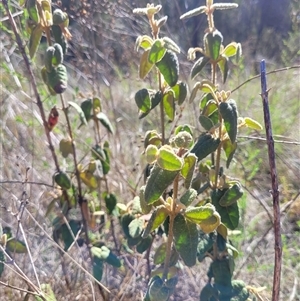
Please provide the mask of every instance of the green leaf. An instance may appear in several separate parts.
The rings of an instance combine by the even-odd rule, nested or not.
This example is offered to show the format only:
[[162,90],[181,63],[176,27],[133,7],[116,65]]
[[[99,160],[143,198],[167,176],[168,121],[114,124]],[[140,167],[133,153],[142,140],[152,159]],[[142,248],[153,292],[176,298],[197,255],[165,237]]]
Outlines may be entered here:
[[81,108],[84,114],[86,121],[89,121],[90,120],[92,116],[91,112],[93,107],[92,99],[88,99],[84,101],[81,104]]
[[[69,227],[66,224],[64,224],[60,227],[59,231],[61,235],[61,237],[64,243],[64,250],[67,251],[74,241],[73,236],[76,236],[78,232],[79,232],[81,227],[80,222],[79,222],[75,220],[71,220],[69,221]],[[73,235],[70,232],[69,228],[70,227],[71,231],[72,229]]]
[[108,258],[110,251],[106,246],[97,247],[93,246],[91,248],[91,252],[93,255],[94,256],[102,260],[106,260]]
[[6,247],[6,248],[9,252],[14,253],[27,253],[27,249],[25,243],[15,238],[10,238],[7,240]]
[[186,98],[187,94],[187,87],[186,83],[179,81],[176,85],[172,87],[172,89],[174,93],[174,97],[177,102],[178,100],[178,105],[182,105]]
[[114,132],[112,125],[108,118],[106,114],[102,112],[98,112],[100,113],[97,113],[96,117],[101,123],[108,131],[109,133],[113,134]]
[[197,191],[191,188],[192,189],[189,189],[183,194],[179,200],[179,202],[187,207],[188,206],[196,199],[197,195]]
[[199,74],[206,65],[210,60],[210,58],[205,56],[200,58],[195,62],[195,63],[192,68],[191,71],[191,77],[192,79]]
[[232,43],[228,44],[222,52],[222,56],[223,55],[227,57],[230,57],[236,55],[238,47],[238,43],[234,42],[230,42]]
[[224,194],[226,190],[213,190],[211,193],[212,203],[215,207],[218,213],[220,214],[222,223],[228,228],[231,230],[233,230],[237,228],[239,221],[239,209],[237,203],[235,203],[229,206],[225,207],[221,206],[219,202],[221,198]]
[[135,218],[134,216],[128,213],[129,214],[124,214],[121,218],[121,226],[123,230],[126,237],[129,238],[131,237],[129,233],[129,225]]
[[153,261],[154,264],[157,265],[161,264],[165,261],[167,248],[167,243],[162,243],[156,250],[154,254]]
[[115,254],[111,252],[111,250],[108,251],[110,251],[109,254],[106,258],[105,261],[106,263],[118,268],[122,265],[120,260]]
[[240,183],[236,183],[228,189],[226,191],[219,201],[219,204],[224,207],[229,206],[237,202],[237,200],[241,198],[243,195],[243,190]]
[[141,254],[147,250],[149,249],[149,248],[152,244],[152,240],[153,240],[151,236],[150,235],[148,236],[144,239],[143,239],[137,244],[136,248],[137,252]]
[[206,116],[201,114],[199,117],[199,121],[203,128],[207,131],[208,131],[214,126],[213,122],[210,118]]
[[215,151],[218,147],[220,143],[220,138],[214,139],[212,135],[207,133],[204,133],[199,136],[198,140],[191,150],[190,152],[195,154],[197,156],[198,160],[199,161],[203,159],[208,155]]
[[149,288],[149,292],[150,300],[153,301],[166,301],[169,299],[170,295],[170,289],[164,286],[164,283],[161,278],[156,278],[151,284]]
[[209,56],[214,61],[218,59],[220,54],[220,50],[223,39],[222,33],[215,29],[213,32],[208,32],[210,33],[205,34],[204,39],[205,49],[207,56]]
[[215,238],[216,234],[214,233],[207,234],[203,233],[201,233],[199,238],[199,242],[197,248],[197,258],[199,262],[202,262],[205,257],[207,256],[207,252],[209,252],[211,248],[212,248],[215,241]]
[[151,101],[149,93],[150,92],[146,89],[140,89],[135,95],[135,101],[137,105],[141,112],[146,113],[151,110]]
[[145,153],[146,159],[148,164],[153,164],[156,160],[159,152],[157,146],[156,146],[152,144],[148,145],[145,151]]
[[156,164],[152,167],[152,169],[150,175],[147,180],[146,184],[145,193],[145,200],[147,204],[151,204],[158,200],[162,194],[166,189],[174,180],[177,175],[178,175],[179,171],[170,171],[162,169]]
[[223,57],[218,61],[218,65],[222,74],[223,78],[223,83],[225,83],[227,78],[229,69],[228,64],[228,59],[229,58],[221,56]]
[[[68,77],[67,74],[67,70],[65,66],[61,64],[54,68],[52,68],[51,72],[47,73],[47,83],[48,87],[50,87],[52,90],[51,94],[53,91],[57,94],[61,94],[66,90],[67,86]],[[82,123],[84,123],[83,120]]]
[[180,132],[185,132],[189,133],[193,138],[193,132],[191,126],[187,124],[182,125],[178,126],[177,126],[175,130],[175,135],[176,135]]
[[229,166],[233,158],[235,152],[237,148],[237,142],[235,142],[232,144],[230,139],[226,139],[228,140],[223,141],[222,146],[224,151],[226,155],[227,160],[226,161],[226,167],[229,168]]
[[129,231],[129,235],[133,238],[136,238],[141,235],[142,232],[144,227],[144,220],[139,218],[134,218],[136,219],[132,220],[128,226]]
[[29,45],[29,54],[31,59],[33,59],[35,55],[40,44],[41,39],[43,31],[42,27],[39,23],[32,31],[30,36]]
[[167,50],[164,46],[164,42],[161,40],[159,39],[155,41],[151,48],[149,52],[148,59],[149,63],[154,64],[160,61],[161,61],[165,54]]
[[141,210],[142,210],[142,213],[146,214],[150,213],[152,206],[153,205],[148,205],[145,200],[144,194],[145,192],[145,187],[147,186],[142,186],[140,189],[139,197]]
[[[206,104],[204,108],[203,109],[202,114],[200,116],[207,116],[207,117],[212,115],[213,113],[217,111],[218,107],[216,101],[214,100],[209,100]],[[199,121],[200,121],[200,117],[199,116]]]
[[164,47],[168,50],[178,53],[180,53],[180,49],[178,45],[171,39],[168,37],[163,37],[162,40],[164,43]]
[[263,128],[261,124],[255,120],[251,118],[247,117],[244,118],[244,123],[245,123],[247,127],[255,130],[262,130]]
[[175,248],[180,255],[186,265],[190,267],[196,264],[196,257],[198,241],[198,233],[197,228],[195,224],[186,220],[183,215],[179,214],[174,218],[174,225],[173,229],[174,237]]
[[107,211],[109,215],[112,214],[112,213],[115,208],[117,204],[117,199],[115,195],[114,194],[105,192],[104,195],[104,200],[106,205]]
[[99,281],[101,281],[103,274],[103,266],[104,261],[101,259],[100,259],[96,256],[94,256],[93,259],[93,276]]
[[109,172],[110,168],[110,167],[109,149],[107,144],[105,141],[104,146],[102,149],[99,145],[92,146],[92,157],[96,159],[101,161],[103,173],[105,175]]
[[160,168],[170,171],[180,171],[183,165],[183,159],[177,156],[174,152],[172,148],[167,145],[166,145],[164,146],[163,146],[159,149],[157,157],[157,161],[156,161]]
[[44,300],[49,301],[57,301],[57,300],[52,289],[50,284],[46,284],[44,283],[42,284],[41,285],[41,290],[43,293],[45,299],[43,299],[37,296],[35,296],[36,301],[40,301]]
[[76,110],[79,115],[82,125],[83,124],[87,125],[87,121],[85,117],[85,115],[82,109],[77,103],[70,101],[67,103]]
[[163,207],[162,207],[158,206],[160,207],[155,208],[149,220],[144,232],[143,233],[142,238],[144,238],[148,237],[149,234],[156,229],[162,224],[163,224],[166,219],[168,215],[168,214],[167,210]]
[[150,37],[146,35],[142,35],[144,36],[139,36],[136,41],[135,46],[135,50],[138,51],[139,47],[141,47],[145,50],[149,49],[152,45],[153,43],[153,39]]
[[67,158],[68,155],[73,153],[72,143],[71,139],[61,139],[59,145],[59,149],[61,153],[64,158]]
[[236,104],[234,100],[231,99],[226,102],[222,102],[219,106],[219,111],[221,115],[224,120],[224,124],[229,137],[233,144],[236,140],[237,132],[237,128],[238,116]]
[[184,185],[185,188],[188,189],[190,188],[192,181],[195,169],[196,168],[197,158],[195,154],[189,153],[188,155],[184,157],[184,162],[183,166],[181,170],[181,174],[185,180]]
[[200,223],[212,217],[215,212],[215,207],[210,204],[206,204],[206,205],[198,207],[191,207],[186,209],[184,215],[187,219],[195,223]]
[[172,87],[175,86],[178,80],[179,74],[179,66],[178,59],[176,55],[176,54],[171,51],[167,50],[164,56],[160,61],[156,63],[156,65],[159,70],[164,77],[165,81]]
[[175,112],[175,108],[174,95],[173,91],[167,91],[163,96],[163,104],[165,112],[168,118],[172,121],[174,120]]
[[61,171],[59,172],[57,172],[54,176],[54,180],[58,186],[59,185],[62,189],[66,189],[66,190],[71,188],[71,180],[67,174],[65,172]]
[[142,79],[144,79],[151,70],[153,68],[154,64],[149,62],[148,57],[149,57],[150,49],[146,50],[145,50],[141,57],[140,61],[139,70],[139,77]]

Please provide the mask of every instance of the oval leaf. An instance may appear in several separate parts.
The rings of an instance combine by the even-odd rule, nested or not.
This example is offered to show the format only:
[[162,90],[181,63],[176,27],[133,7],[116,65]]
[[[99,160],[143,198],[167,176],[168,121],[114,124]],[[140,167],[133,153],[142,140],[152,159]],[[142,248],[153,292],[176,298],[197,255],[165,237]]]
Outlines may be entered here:
[[182,105],[186,98],[187,94],[187,87],[186,83],[182,82],[178,82],[175,86],[172,87],[172,89],[174,93],[174,99],[178,101],[178,105]]
[[112,124],[110,122],[107,116],[107,115],[102,112],[98,112],[96,116],[97,118],[106,129],[107,129],[112,135],[114,131],[113,130]]
[[165,81],[172,87],[177,83],[179,75],[179,66],[178,59],[175,53],[171,51],[167,50],[164,56],[160,61],[156,63],[156,65],[159,70],[164,77]]
[[219,202],[220,205],[224,207],[229,206],[237,202],[237,200],[241,198],[243,195],[243,190],[240,184],[241,183],[237,183],[235,184],[227,190],[221,198]]
[[152,64],[154,64],[160,61],[164,56],[167,50],[164,46],[164,44],[162,40],[159,39],[155,41],[150,50],[148,54],[148,62]]
[[255,130],[262,130],[263,128],[261,124],[255,120],[251,118],[247,117],[244,118],[244,123],[245,123],[247,127]]
[[148,90],[146,89],[140,89],[135,95],[135,101],[137,105],[141,112],[145,113],[149,111],[150,111],[151,107],[151,102]]
[[162,146],[164,147],[160,148],[158,154],[157,159],[157,163],[162,169],[170,171],[180,171],[183,165],[183,159],[177,156],[171,148],[166,147]]
[[168,92],[164,94],[163,99],[163,103],[164,109],[166,114],[170,120],[171,121],[173,121],[175,116],[175,107],[174,96],[174,92],[172,91],[168,91]]
[[178,175],[179,171],[170,171],[162,169],[157,165],[155,164],[151,170],[151,171],[146,183],[145,194],[144,193],[146,203],[151,204],[158,200],[167,187],[172,183],[177,175]]
[[195,224],[186,220],[183,215],[179,214],[174,218],[174,225],[173,230],[175,247],[177,251],[180,255],[185,264],[190,267],[196,264],[196,257],[198,241],[198,233],[197,228]]
[[230,99],[230,100],[226,102],[222,102],[219,106],[219,110],[221,115],[224,120],[224,124],[229,137],[232,143],[236,142],[237,130],[237,126],[238,116],[236,104],[234,100]]
[[139,71],[139,77],[142,79],[144,79],[150,71],[153,68],[154,64],[149,62],[148,58],[149,56],[150,49],[147,49],[142,55],[140,60]]
[[195,62],[195,63],[192,68],[191,71],[191,77],[192,79],[201,72],[201,71],[206,65],[210,60],[210,58],[205,56],[200,58]]

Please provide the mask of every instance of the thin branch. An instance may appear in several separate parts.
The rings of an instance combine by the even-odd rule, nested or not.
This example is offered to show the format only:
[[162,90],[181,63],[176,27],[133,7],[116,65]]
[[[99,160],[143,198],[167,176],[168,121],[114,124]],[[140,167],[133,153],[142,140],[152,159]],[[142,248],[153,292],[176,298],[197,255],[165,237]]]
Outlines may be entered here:
[[[296,65],[294,66],[293,66],[277,69],[267,72],[266,75],[267,75],[280,72],[292,70],[290,69],[300,69],[300,65]],[[260,77],[261,75],[262,74],[258,74],[254,76],[245,81],[241,84],[232,90],[231,89],[231,93],[235,92],[236,91],[243,86],[249,82]]]
[[[51,184],[49,184],[41,182],[30,181],[26,181],[26,184],[31,184],[35,185],[46,186],[52,188],[53,188],[55,187]],[[24,184],[24,181],[16,180],[7,180],[3,181],[0,181],[0,184]]]
[[24,289],[11,285],[8,283],[6,283],[2,281],[0,281],[0,285],[2,285],[9,288],[20,291],[21,292],[22,292],[36,296],[37,296],[41,297],[42,296],[38,293],[31,291],[27,291],[29,290]]
[[16,40],[19,49],[21,53],[29,76],[29,80],[32,86],[36,100],[36,103],[40,111],[41,117],[42,118],[45,131],[49,145],[49,146],[57,171],[60,171],[60,169],[57,157],[54,148],[51,138],[50,133],[43,106],[39,92],[38,92],[36,80],[31,67],[31,64],[27,55],[25,51],[25,47],[23,45],[18,29],[13,17],[8,6],[8,2],[7,0],[3,0],[2,2],[5,9],[9,18]]
[[78,263],[75,258],[74,258],[67,253],[60,245],[56,243],[53,239],[43,228],[35,219],[30,212],[26,209],[27,214],[28,214],[35,223],[43,232],[46,236],[55,246],[56,247],[65,254],[66,257],[70,260],[80,269],[84,272],[85,272],[87,276],[88,276],[92,279],[107,292],[110,293],[109,289],[107,288],[99,281],[89,272]]
[[266,76],[266,71],[265,62],[266,61],[262,60],[260,65],[261,69],[261,95],[263,104],[264,116],[268,149],[269,161],[272,186],[273,205],[274,223],[275,249],[275,256],[274,271],[273,280],[272,301],[278,301],[280,293],[281,268],[282,260],[282,243],[281,239],[280,218],[280,210],[279,195],[277,174],[275,158],[274,142],[272,134],[272,129],[271,120],[268,101],[268,94]]
[[[274,143],[290,144],[295,145],[300,145],[300,142],[296,141],[279,140],[274,140]],[[238,138],[242,138],[256,140],[263,141],[267,141],[267,139],[262,137],[248,136],[239,135]]]

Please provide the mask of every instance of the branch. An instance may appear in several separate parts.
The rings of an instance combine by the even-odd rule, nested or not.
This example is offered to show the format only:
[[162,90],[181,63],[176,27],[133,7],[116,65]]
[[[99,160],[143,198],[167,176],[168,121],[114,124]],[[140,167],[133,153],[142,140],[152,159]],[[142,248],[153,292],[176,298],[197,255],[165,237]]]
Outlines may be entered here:
[[282,258],[282,247],[280,227],[280,212],[279,195],[277,174],[276,167],[275,157],[274,142],[272,134],[272,128],[269,108],[268,99],[268,94],[266,76],[266,71],[265,62],[266,61],[262,60],[260,65],[261,69],[261,94],[263,105],[264,117],[268,150],[270,169],[272,188],[273,203],[274,225],[275,247],[275,259],[273,280],[272,301],[278,301],[280,293],[281,268]]

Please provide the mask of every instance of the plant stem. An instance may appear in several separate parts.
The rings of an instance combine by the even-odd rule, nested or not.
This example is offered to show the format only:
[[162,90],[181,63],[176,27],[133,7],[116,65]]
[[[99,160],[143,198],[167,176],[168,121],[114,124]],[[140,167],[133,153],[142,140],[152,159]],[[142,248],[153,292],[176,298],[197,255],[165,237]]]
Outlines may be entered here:
[[178,193],[179,176],[178,174],[174,181],[173,186],[173,195],[171,207],[171,211],[169,217],[170,218],[169,225],[169,230],[168,235],[166,252],[166,256],[164,264],[164,268],[163,272],[162,279],[163,280],[167,279],[168,272],[171,255],[173,239],[174,234],[173,231],[174,222],[176,215],[176,204]]
[[270,170],[272,185],[273,206],[274,220],[275,251],[275,256],[274,271],[273,280],[272,301],[276,301],[279,300],[280,290],[281,271],[282,257],[282,246],[280,224],[280,208],[279,197],[278,182],[276,166],[275,157],[274,142],[272,134],[272,128],[269,108],[268,99],[268,94],[266,76],[266,71],[265,62],[266,61],[262,60],[260,65],[261,69],[261,88],[262,92],[261,95],[263,103],[264,117],[265,124],[269,158]]

